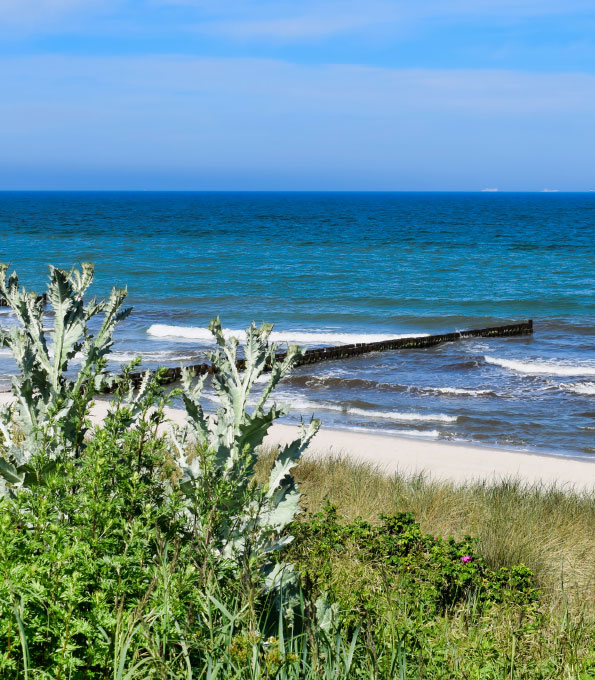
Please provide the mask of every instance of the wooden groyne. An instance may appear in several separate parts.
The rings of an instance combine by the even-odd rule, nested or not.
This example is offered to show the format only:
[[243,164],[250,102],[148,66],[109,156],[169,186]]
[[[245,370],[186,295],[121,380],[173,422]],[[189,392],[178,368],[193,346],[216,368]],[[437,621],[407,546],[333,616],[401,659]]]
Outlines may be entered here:
[[[529,321],[516,324],[479,329],[459,331],[445,334],[400,338],[372,343],[361,343],[306,350],[301,358],[296,362],[294,366],[308,365],[324,361],[344,359],[374,352],[409,349],[421,349],[469,338],[486,337],[507,337],[529,335],[533,333],[533,321]],[[162,385],[173,384],[181,379],[182,367],[172,367],[166,369],[162,378]],[[202,363],[185,367],[196,375],[201,375],[215,372],[211,363]],[[142,373],[132,373],[130,377],[136,385],[142,380]],[[243,370],[245,366],[245,359],[238,359],[237,364],[238,370]],[[278,353],[275,357],[275,362],[282,361],[285,357],[286,353]]]

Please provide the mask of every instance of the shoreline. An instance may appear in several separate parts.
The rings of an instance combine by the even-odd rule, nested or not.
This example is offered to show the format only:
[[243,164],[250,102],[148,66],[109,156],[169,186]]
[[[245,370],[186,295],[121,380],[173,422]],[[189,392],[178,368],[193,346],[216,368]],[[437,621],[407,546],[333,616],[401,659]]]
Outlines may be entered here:
[[[431,480],[452,482],[459,485],[476,482],[495,482],[503,480],[518,480],[527,484],[542,484],[575,491],[595,491],[595,456],[593,461],[569,456],[543,454],[457,442],[429,440],[381,433],[370,433],[341,429],[327,428],[323,425],[306,451],[305,458],[322,459],[330,457],[339,457],[373,466],[385,474],[403,473],[407,475],[424,474]],[[296,436],[298,426],[284,423],[274,423],[265,441],[265,445],[273,446],[286,443]],[[90,419],[95,423],[101,422],[107,411],[109,400],[96,400]],[[164,412],[171,422],[181,424],[187,415],[182,409],[167,407]],[[0,394],[0,405],[10,400],[7,394]]]
[[569,460],[584,461],[595,464],[595,454],[562,453],[556,450],[540,449],[523,449],[489,443],[477,443],[470,440],[439,438],[431,436],[426,437],[421,435],[417,436],[400,433],[394,434],[390,431],[385,429],[372,430],[372,429],[328,426],[324,429],[343,433],[356,435],[360,434],[407,441],[435,443],[447,446],[501,451],[531,456]]
[[[445,442],[327,428],[323,427],[316,436],[305,455],[318,458],[336,455],[376,467],[385,474],[403,473],[409,475],[426,474],[429,479],[454,482],[458,484],[516,479],[528,484],[555,485],[578,491],[595,490],[595,462],[568,456],[551,455],[451,442]],[[265,442],[271,444],[288,442],[295,434],[297,425],[274,424]]]
[[[329,428],[323,425],[306,451],[305,458],[321,459],[337,456],[374,466],[384,473],[426,474],[428,478],[462,484],[478,481],[496,481],[506,479],[517,479],[529,484],[555,485],[578,491],[595,491],[595,456],[593,461],[567,457],[456,443]],[[296,436],[298,425],[276,423],[272,425],[264,444],[272,446],[289,442]],[[168,407],[165,414],[171,421],[180,424],[185,420],[185,410]],[[107,408],[107,401],[97,401],[93,413],[96,422],[102,418]]]

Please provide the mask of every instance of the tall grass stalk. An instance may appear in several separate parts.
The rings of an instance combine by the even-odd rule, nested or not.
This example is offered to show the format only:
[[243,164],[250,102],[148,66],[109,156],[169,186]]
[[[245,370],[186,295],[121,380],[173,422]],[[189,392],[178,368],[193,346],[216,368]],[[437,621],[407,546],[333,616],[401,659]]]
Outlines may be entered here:
[[[309,512],[319,512],[327,501],[336,506],[339,514],[348,521],[360,516],[369,521],[377,521],[379,515],[406,511],[413,513],[424,531],[434,535],[461,537],[471,535],[479,539],[478,549],[491,566],[498,567],[523,563],[533,571],[544,597],[555,608],[562,609],[564,597],[575,612],[595,601],[595,492],[578,491],[555,485],[532,485],[513,478],[497,482],[481,482],[459,485],[445,481],[432,480],[423,475],[384,474],[378,466],[335,455],[302,458],[293,474],[303,494],[302,506]],[[271,464],[272,452],[264,450],[258,475]]]

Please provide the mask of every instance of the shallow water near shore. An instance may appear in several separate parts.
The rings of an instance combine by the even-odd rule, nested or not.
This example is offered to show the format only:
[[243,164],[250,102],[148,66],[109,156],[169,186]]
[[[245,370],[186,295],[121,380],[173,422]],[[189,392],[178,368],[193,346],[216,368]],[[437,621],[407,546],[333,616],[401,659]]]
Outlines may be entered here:
[[[145,367],[203,362],[213,345],[205,326],[218,313],[225,327],[237,335],[253,320],[275,322],[274,341],[312,347],[490,326],[533,318],[536,332],[533,337],[472,339],[427,349],[386,352],[298,368],[279,388],[278,399],[293,404],[293,418],[318,416],[330,427],[341,427],[595,457],[595,194],[217,193],[20,193],[0,193],[0,259],[11,262],[25,285],[42,293],[48,263],[65,266],[88,259],[96,263],[96,295],[106,295],[112,285],[127,285],[134,314],[120,327],[113,357],[115,367],[140,353]],[[6,350],[0,352],[2,383],[6,389],[14,366]],[[15,322],[10,310],[0,309],[2,327]]]

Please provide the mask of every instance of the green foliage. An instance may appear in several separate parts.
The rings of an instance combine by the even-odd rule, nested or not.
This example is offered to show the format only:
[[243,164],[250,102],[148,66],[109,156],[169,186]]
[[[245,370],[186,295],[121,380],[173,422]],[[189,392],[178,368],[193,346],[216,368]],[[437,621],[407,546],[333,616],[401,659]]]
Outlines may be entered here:
[[[334,506],[327,504],[324,510],[292,525],[291,530],[296,538],[287,555],[296,565],[315,595],[326,590],[335,582],[334,571],[337,560],[346,554],[386,580],[399,583],[399,588],[412,592],[429,616],[443,614],[455,605],[472,599],[476,608],[492,603],[504,602],[530,605],[536,601],[537,595],[530,570],[520,565],[510,568],[491,569],[477,552],[476,541],[467,536],[459,541],[423,534],[411,513],[402,513],[392,516],[381,515],[381,524],[374,525],[359,518],[347,524],[341,522]],[[354,612],[375,611],[380,606],[371,592],[356,592],[351,582],[346,590],[342,581],[331,589],[332,597]]]
[[[51,266],[47,294],[54,316],[53,329],[47,334],[43,322],[44,303],[37,295],[22,288],[14,271],[7,279],[7,265],[0,263],[0,293],[8,302],[20,324],[9,331],[0,330],[0,344],[11,349],[20,373],[11,382],[16,404],[4,407],[0,415],[0,429],[4,442],[4,457],[0,456],[0,494],[6,490],[6,481],[14,488],[39,483],[55,466],[56,458],[62,453],[76,455],[80,453],[88,427],[88,410],[93,397],[107,379],[104,372],[105,358],[112,345],[115,326],[132,311],[121,308],[126,295],[126,290],[113,289],[109,300],[98,302],[94,299],[85,306],[84,295],[93,281],[93,264],[83,262],[81,270],[74,268],[69,272]],[[80,366],[73,378],[66,372],[75,356],[80,357]],[[99,330],[94,335],[89,328],[91,318],[103,314]],[[36,458],[38,465],[31,465]]]

